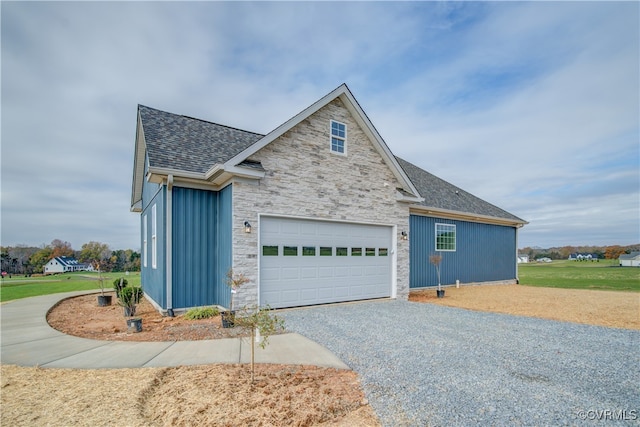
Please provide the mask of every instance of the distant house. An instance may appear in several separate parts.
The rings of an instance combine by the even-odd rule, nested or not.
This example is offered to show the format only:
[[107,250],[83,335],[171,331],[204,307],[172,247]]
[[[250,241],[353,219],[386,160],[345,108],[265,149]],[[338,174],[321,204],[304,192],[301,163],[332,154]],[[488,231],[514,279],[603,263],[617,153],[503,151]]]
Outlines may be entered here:
[[592,261],[599,260],[599,256],[597,254],[587,253],[571,253],[568,259],[570,260],[577,261]]
[[640,252],[632,252],[628,254],[624,254],[619,257],[619,265],[621,266],[640,267]]
[[51,259],[44,267],[44,275],[50,274],[63,273],[79,271],[92,271],[93,269],[89,264],[80,263],[76,258],[63,256]]
[[535,260],[539,263],[551,263],[552,261],[552,259],[548,257],[542,257]]
[[518,263],[528,263],[529,261],[529,256],[527,255],[520,255],[519,253],[517,260]]

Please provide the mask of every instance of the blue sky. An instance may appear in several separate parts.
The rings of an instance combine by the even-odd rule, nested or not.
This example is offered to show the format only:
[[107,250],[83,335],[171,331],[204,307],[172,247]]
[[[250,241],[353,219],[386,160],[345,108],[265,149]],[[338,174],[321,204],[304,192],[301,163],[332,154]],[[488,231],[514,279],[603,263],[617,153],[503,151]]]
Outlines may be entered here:
[[70,241],[76,250],[89,241],[108,243],[113,249],[140,248],[138,215],[129,212],[137,103],[261,133],[269,132],[345,81],[393,152],[432,173],[530,222],[520,231],[519,246],[539,246],[632,244],[640,242],[640,27],[638,2],[357,2],[353,3],[99,2],[1,2],[1,126],[1,245],[43,245],[55,239]]

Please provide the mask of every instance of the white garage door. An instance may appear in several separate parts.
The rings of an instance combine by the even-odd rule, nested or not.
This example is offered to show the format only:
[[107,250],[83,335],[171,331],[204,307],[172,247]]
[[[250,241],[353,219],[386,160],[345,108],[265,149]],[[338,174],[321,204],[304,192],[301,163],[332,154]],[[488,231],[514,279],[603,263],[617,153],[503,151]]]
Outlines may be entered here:
[[392,236],[392,227],[293,219],[262,217],[260,227],[260,302],[278,308],[386,297],[391,296]]

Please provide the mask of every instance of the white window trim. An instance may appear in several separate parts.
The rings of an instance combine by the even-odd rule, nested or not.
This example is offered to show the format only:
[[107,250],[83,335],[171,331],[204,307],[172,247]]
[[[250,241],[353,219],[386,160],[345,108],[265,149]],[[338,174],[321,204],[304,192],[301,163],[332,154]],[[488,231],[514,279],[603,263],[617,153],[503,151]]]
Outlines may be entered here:
[[[340,122],[336,120],[330,120],[329,144],[330,152],[336,155],[347,156],[347,139],[348,135],[347,124]],[[344,126],[345,132],[345,136],[341,137],[334,135],[332,131],[333,127],[333,123],[339,124]],[[333,138],[343,141],[344,152],[339,152],[332,149],[333,144],[332,143]]]
[[[441,252],[456,252],[457,248],[457,229],[456,224],[440,223],[436,223],[435,226],[434,247],[435,247],[436,251]],[[454,235],[454,249],[439,249],[438,246],[438,226],[440,226],[453,227]]]
[[152,243],[152,268],[155,269],[157,268],[157,216],[156,207],[155,203],[152,207],[152,237],[151,235]]
[[148,264],[147,261],[148,248],[147,231],[147,223],[148,219],[146,213],[143,217],[143,224],[142,222],[143,229],[142,233],[143,233],[143,265],[146,268]]

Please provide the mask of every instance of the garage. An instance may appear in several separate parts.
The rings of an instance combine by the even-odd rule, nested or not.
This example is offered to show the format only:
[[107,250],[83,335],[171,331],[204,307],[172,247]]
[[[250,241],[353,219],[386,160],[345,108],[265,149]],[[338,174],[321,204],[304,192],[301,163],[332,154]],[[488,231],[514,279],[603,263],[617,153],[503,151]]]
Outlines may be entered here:
[[393,251],[392,244],[393,228],[389,226],[273,217],[261,217],[260,225],[260,303],[275,308],[290,307],[359,300],[392,296],[392,277]]

